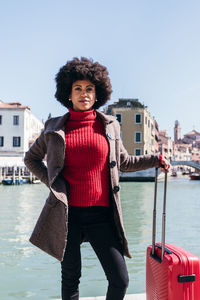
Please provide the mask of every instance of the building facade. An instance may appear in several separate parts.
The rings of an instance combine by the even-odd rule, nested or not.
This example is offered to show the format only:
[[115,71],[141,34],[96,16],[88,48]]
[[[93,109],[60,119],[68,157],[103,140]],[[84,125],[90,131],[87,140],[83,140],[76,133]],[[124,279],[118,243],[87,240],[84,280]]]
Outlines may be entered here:
[[198,163],[200,163],[200,149],[196,147],[193,147],[191,153],[192,151],[192,161],[194,161]]
[[200,148],[200,133],[195,130],[192,130],[192,131],[186,134],[184,134],[184,138],[182,140],[183,143],[192,144],[194,148],[195,147]]
[[121,126],[121,136],[123,143],[129,154],[134,155],[154,154],[156,152],[154,148],[158,149],[157,144],[155,147],[155,121],[148,112],[147,107],[142,104],[136,99],[131,99],[123,98],[116,102],[106,107],[103,111],[107,114],[115,115]]
[[43,128],[43,123],[33,115],[28,106],[22,106],[20,102],[5,103],[0,101],[0,165],[22,165],[25,152],[28,150],[30,145]]
[[173,160],[176,161],[191,161],[192,159],[192,144],[174,144],[174,149]]
[[170,161],[172,161],[173,157],[173,142],[171,138],[167,135],[167,131],[166,130],[163,130],[159,131],[159,151],[163,157]]

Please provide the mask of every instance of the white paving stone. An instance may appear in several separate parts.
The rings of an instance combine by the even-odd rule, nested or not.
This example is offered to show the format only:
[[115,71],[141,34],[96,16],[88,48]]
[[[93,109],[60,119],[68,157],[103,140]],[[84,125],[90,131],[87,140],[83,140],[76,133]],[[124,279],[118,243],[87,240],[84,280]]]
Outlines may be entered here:
[[[124,299],[125,300],[146,300],[146,294],[129,294],[131,295],[126,295]],[[100,296],[96,297],[85,297],[79,299],[81,300],[105,300],[105,296]]]

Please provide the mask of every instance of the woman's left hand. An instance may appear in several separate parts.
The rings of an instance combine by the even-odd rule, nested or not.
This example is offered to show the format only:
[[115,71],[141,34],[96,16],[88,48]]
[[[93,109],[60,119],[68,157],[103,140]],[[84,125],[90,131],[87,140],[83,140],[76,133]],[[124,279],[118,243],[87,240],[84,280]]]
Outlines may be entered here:
[[160,168],[162,172],[166,172],[165,171],[169,172],[171,167],[171,165],[168,160],[167,160],[164,158],[162,158],[160,164]]

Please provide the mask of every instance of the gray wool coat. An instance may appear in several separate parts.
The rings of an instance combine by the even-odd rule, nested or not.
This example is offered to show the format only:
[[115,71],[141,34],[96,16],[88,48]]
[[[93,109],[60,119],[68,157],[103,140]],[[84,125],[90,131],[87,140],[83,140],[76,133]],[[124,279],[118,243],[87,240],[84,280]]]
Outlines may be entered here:
[[[50,119],[46,121],[44,129],[30,149],[26,152],[24,161],[29,170],[39,178],[49,188],[50,192],[30,238],[30,242],[52,256],[62,262],[67,245],[68,219],[68,203],[69,187],[67,182],[61,174],[64,165],[65,153],[65,124],[69,116],[69,112],[63,116]],[[123,248],[123,254],[131,259],[123,224],[120,200],[119,171],[127,172],[131,171],[142,170],[154,167],[159,166],[159,154],[154,155],[134,156],[129,155],[124,147],[120,138],[120,127],[118,122],[115,117],[97,111],[97,117],[104,123],[105,133],[109,146],[109,158],[111,202],[114,222],[119,238]],[[42,162],[46,154],[47,166]]]

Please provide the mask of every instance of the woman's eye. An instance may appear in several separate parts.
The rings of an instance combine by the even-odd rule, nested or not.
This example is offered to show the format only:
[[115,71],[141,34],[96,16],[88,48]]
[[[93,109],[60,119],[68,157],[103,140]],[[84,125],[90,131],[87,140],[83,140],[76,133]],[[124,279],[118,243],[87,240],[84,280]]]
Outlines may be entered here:
[[93,87],[92,89],[91,87],[87,89],[87,92],[89,92],[93,91]]
[[76,87],[75,89],[76,91],[80,91],[82,89],[80,87]]

